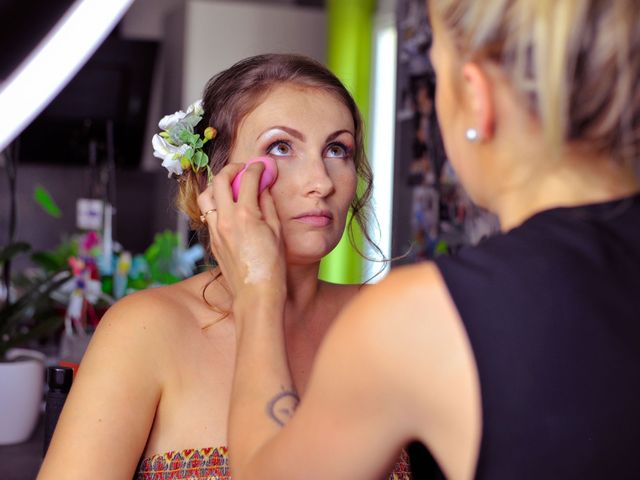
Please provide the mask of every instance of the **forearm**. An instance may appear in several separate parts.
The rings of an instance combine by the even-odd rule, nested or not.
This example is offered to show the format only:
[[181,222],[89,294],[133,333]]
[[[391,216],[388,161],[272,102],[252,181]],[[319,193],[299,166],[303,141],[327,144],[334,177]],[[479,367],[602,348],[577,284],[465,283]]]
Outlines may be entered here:
[[[298,398],[292,382],[287,359],[282,321],[284,308],[283,302],[271,301],[266,304],[254,304],[250,306],[234,308],[238,330],[236,364],[231,401],[229,424],[229,442],[232,460],[233,479],[254,478],[246,467],[251,460],[255,460],[255,455],[281,428],[289,419],[297,406]],[[261,478],[268,478],[262,470]]]

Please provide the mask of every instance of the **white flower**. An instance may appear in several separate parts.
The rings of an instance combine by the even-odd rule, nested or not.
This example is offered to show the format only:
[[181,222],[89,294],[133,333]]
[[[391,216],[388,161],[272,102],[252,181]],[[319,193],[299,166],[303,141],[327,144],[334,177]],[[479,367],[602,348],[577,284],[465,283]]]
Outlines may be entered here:
[[155,134],[152,140],[152,144],[154,149],[154,156],[158,158],[163,159],[162,166],[166,168],[169,172],[169,178],[173,173],[177,176],[181,175],[183,171],[181,164],[181,158],[186,152],[190,148],[188,144],[183,144],[178,147],[171,144],[159,135]]
[[167,115],[162,118],[159,123],[159,128],[163,130],[168,130],[172,127],[179,123],[188,114],[182,111],[178,111],[171,115]]
[[204,114],[203,103],[201,99],[196,101],[188,107],[186,114],[187,115],[194,113],[196,115],[201,117]]
[[180,110],[171,115],[167,115],[162,118],[159,123],[159,128],[168,132],[173,127],[183,122],[186,118],[190,121],[191,117],[196,117],[191,121],[184,122],[186,124],[194,126],[198,123],[204,113],[204,110],[202,106],[202,100],[198,100],[189,106],[186,112]]

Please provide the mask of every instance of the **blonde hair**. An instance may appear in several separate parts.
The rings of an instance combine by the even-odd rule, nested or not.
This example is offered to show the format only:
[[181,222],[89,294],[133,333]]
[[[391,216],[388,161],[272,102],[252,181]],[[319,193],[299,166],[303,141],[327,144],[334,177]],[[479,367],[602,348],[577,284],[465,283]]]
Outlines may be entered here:
[[638,162],[640,150],[640,0],[429,0],[450,33],[464,60],[489,61],[499,66],[517,92],[528,102],[528,107],[539,119],[547,142],[558,152],[566,142],[575,142],[626,163]]

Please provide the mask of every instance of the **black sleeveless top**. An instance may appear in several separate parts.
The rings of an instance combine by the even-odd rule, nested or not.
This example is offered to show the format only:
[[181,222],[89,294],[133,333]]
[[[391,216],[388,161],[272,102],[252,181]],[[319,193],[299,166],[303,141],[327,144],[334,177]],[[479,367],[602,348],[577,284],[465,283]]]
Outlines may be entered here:
[[[510,232],[486,240],[478,246],[461,250],[455,257],[440,257],[436,261],[468,333],[479,373],[482,401],[482,437],[476,474],[477,479],[607,479],[640,478],[640,194],[625,199],[573,208],[557,208],[538,213]],[[410,449],[415,478],[438,478],[437,467],[426,449],[414,444]]]

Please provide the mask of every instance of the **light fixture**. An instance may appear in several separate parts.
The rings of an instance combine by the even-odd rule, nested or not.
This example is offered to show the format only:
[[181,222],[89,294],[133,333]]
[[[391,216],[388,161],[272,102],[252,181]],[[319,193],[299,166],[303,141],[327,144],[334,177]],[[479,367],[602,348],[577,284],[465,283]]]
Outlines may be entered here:
[[[372,120],[371,124],[369,156],[374,176],[374,182],[372,203],[378,222],[380,235],[377,243],[386,259],[391,257],[392,210],[394,173],[394,146],[396,115],[395,111],[396,89],[396,62],[397,36],[394,16],[381,15],[377,23],[374,35],[375,48],[372,105]],[[367,266],[366,277],[373,275],[381,270],[381,265],[375,262]],[[386,264],[381,274],[373,279],[378,282],[387,274],[390,265]],[[371,232],[372,238],[376,238],[376,232]],[[370,252],[374,258],[376,252]]]
[[4,149],[50,102],[67,84],[95,51],[129,7],[133,0],[77,0],[69,9],[38,46],[20,65],[0,87],[0,152]]

